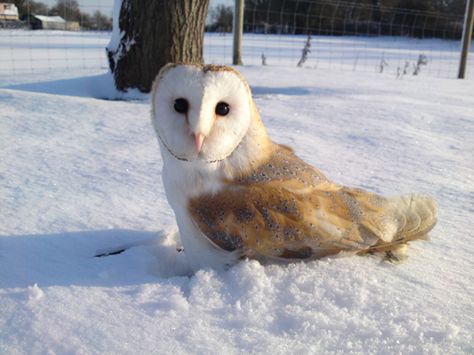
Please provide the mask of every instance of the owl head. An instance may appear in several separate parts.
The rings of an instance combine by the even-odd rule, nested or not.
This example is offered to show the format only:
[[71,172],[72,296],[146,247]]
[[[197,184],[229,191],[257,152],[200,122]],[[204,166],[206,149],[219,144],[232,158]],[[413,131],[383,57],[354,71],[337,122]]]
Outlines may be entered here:
[[244,78],[236,71],[230,67],[210,65],[204,66],[194,65],[168,64],[160,71],[154,84],[151,98],[152,102],[152,121],[159,139],[163,147],[176,159],[190,162],[195,161],[212,163],[224,160],[235,151],[256,121],[261,122],[256,112],[249,87]]

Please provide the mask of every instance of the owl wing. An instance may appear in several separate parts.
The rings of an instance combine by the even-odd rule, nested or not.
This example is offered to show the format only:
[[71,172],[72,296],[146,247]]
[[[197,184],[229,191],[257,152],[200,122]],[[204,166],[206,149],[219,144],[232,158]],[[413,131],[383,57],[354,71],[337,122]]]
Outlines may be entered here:
[[289,259],[300,259],[315,258],[338,253],[342,251],[351,252],[386,251],[401,243],[424,236],[436,224],[436,204],[430,197],[411,195],[389,199],[358,189],[340,186],[328,181],[324,175],[297,157],[289,147],[277,146],[269,161],[251,173],[232,181],[227,181],[224,188],[217,193],[200,196],[189,201],[188,206],[191,218],[198,228],[213,244],[227,251],[242,250],[244,255]]
[[362,197],[359,193],[327,182],[310,189],[296,180],[287,180],[247,185],[229,186],[217,194],[201,196],[190,202],[189,209],[193,220],[204,235],[217,246],[228,251],[242,249],[246,255],[259,255],[276,258],[295,259],[303,259],[335,254],[341,251],[357,251],[367,249],[381,239],[376,235],[383,235],[384,228],[378,216],[382,213],[378,198],[373,201],[368,197]]
[[188,207],[192,219],[199,229],[213,244],[227,251],[241,250],[245,256],[256,257],[261,256],[285,259],[302,259],[315,258],[338,253],[342,251],[350,252],[383,251],[390,250],[393,246],[424,236],[436,223],[436,205],[430,197],[412,195],[389,199],[358,189],[339,186],[330,182],[319,172],[294,155],[291,150],[281,145],[269,161],[251,174],[226,183],[224,188],[217,193],[200,196],[189,201]]
[[190,201],[189,208],[193,221],[207,238],[218,247],[228,251],[242,250],[244,255],[252,257],[261,256],[286,259],[303,259],[316,258],[338,253],[342,251],[349,252],[386,251],[399,244],[425,235],[433,226],[436,221],[436,207],[430,198],[422,196],[407,196],[396,199],[388,199],[357,189],[348,188],[325,182],[313,188],[309,189],[295,179],[282,182],[271,182],[248,185],[230,186],[219,193],[212,195],[206,195]]

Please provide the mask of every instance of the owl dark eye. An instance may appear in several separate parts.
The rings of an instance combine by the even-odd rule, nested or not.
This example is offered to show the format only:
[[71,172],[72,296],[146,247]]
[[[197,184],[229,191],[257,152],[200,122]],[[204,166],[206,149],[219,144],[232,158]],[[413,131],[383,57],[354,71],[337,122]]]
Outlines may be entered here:
[[175,100],[174,107],[175,111],[182,114],[187,113],[189,108],[189,105],[187,100],[183,98],[179,98]]
[[229,105],[227,103],[223,102],[219,102],[216,106],[215,111],[216,114],[220,116],[225,116],[229,113],[230,109]]

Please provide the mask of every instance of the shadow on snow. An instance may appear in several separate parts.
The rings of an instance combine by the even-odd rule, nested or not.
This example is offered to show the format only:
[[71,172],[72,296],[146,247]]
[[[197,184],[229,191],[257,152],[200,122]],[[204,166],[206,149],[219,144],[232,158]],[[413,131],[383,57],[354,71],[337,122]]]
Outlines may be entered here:
[[[168,278],[191,275],[184,257],[184,253],[177,251],[177,233],[137,231],[131,230],[98,230],[67,233],[30,235],[0,236],[0,288],[17,288],[30,286],[36,283],[40,286],[70,286],[77,285],[100,286],[115,286],[155,282],[160,278]],[[102,253],[106,256],[96,257]]]

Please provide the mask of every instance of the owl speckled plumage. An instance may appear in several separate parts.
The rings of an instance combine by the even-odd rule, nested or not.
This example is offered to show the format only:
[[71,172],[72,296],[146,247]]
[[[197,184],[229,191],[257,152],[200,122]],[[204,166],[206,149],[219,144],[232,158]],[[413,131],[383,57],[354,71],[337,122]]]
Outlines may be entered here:
[[152,95],[152,121],[157,134],[163,159],[163,180],[168,200],[175,213],[181,240],[189,263],[195,269],[206,267],[220,268],[234,263],[242,257],[278,260],[307,260],[343,252],[356,254],[383,253],[388,256],[401,255],[408,241],[424,237],[435,226],[437,215],[435,201],[428,196],[412,195],[393,198],[385,198],[359,189],[344,187],[330,181],[320,172],[297,157],[290,148],[272,142],[268,136],[252,98],[250,88],[242,75],[230,67],[209,65],[205,66],[169,64],[161,70],[154,84]]

